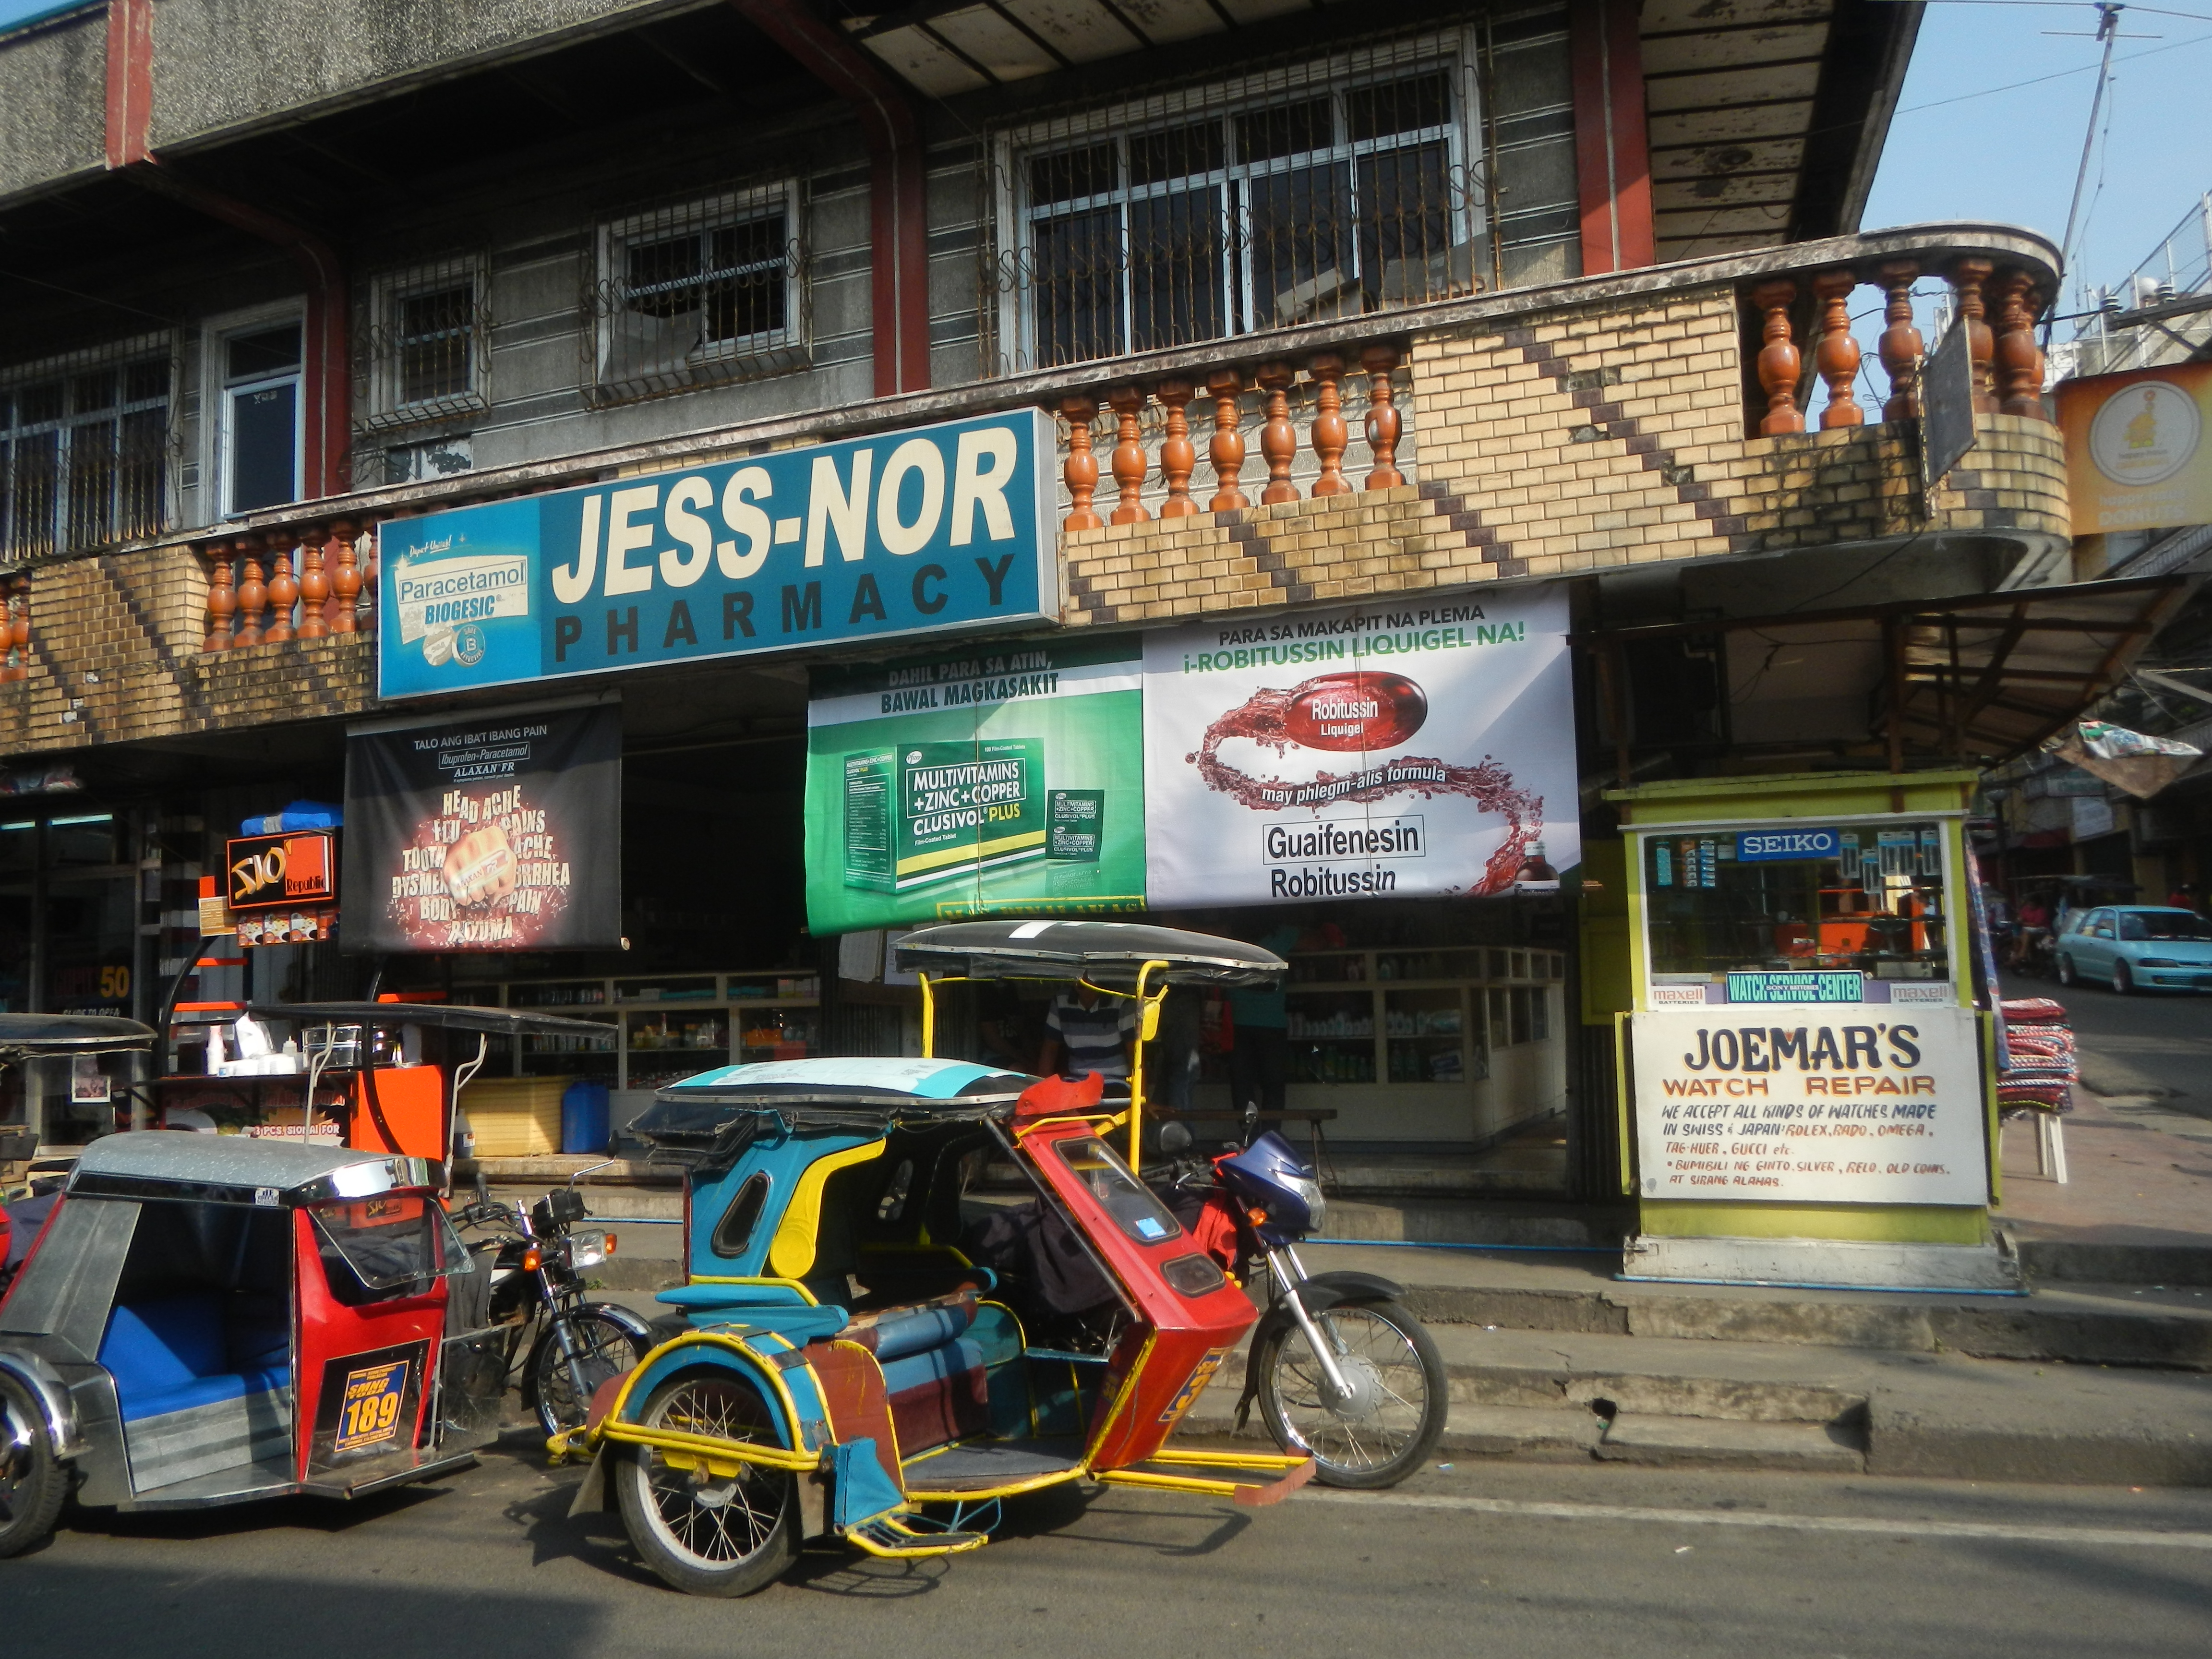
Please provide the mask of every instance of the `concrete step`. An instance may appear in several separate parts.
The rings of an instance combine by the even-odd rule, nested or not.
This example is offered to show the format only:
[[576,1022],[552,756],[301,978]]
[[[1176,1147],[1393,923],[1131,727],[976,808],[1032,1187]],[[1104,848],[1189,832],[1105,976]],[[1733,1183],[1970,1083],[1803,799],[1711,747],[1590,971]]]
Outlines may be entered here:
[[1857,1474],[1863,1470],[1866,1456],[1863,1426],[1733,1421],[1621,1413],[1607,1425],[1593,1452],[1599,1460],[1655,1466],[1749,1468],[1808,1473]]

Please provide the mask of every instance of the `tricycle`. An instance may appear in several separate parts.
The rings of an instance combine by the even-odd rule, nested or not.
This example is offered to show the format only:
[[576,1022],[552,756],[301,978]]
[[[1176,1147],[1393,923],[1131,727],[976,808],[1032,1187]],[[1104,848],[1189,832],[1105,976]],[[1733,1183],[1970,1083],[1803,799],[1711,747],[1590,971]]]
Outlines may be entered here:
[[[483,1329],[483,1296],[441,1201],[447,1177],[440,1163],[389,1152],[169,1131],[140,1131],[100,1138],[82,1151],[0,1306],[0,1558],[21,1553],[50,1531],[65,1498],[120,1510],[198,1508],[295,1493],[351,1498],[465,1468],[495,1431],[504,1385],[496,1332]],[[57,1016],[0,1016],[0,1052],[12,1058],[76,1052]],[[155,1034],[143,1026],[94,1035],[143,1048]]]
[[[631,1130],[685,1171],[688,1283],[661,1293],[655,1346],[633,1370],[600,1388],[585,1426],[551,1437],[553,1456],[591,1459],[571,1512],[617,1509],[640,1556],[672,1586],[702,1595],[745,1595],[780,1577],[807,1539],[834,1535],[870,1555],[902,1559],[968,1552],[986,1543],[1001,1499],[1075,1481],[1142,1486],[1272,1504],[1314,1477],[1320,1465],[1305,1444],[1275,1452],[1170,1446],[1170,1434],[1261,1316],[1214,1245],[1194,1235],[1133,1168],[1142,1110],[1141,1052],[1127,1100],[1108,1101],[1097,1072],[1073,1082],[944,1058],[811,1059],[719,1068],[664,1088]],[[1151,1036],[1167,986],[1261,984],[1285,971],[1279,957],[1235,941],[1129,924],[1034,922],[959,923],[907,936],[897,963],[924,973],[926,1046],[934,1046],[931,977],[1076,980],[1136,1003],[1139,1038]],[[1217,1164],[1273,1261],[1320,1211],[1314,1174],[1278,1136],[1262,1135]],[[1329,1357],[1319,1369],[1347,1410],[1382,1372],[1321,1328],[1333,1306],[1396,1289],[1376,1279],[1353,1294],[1327,1274],[1286,1295],[1268,1316]],[[1034,1193],[1024,1249],[1000,1254],[1006,1273],[978,1258],[994,1220],[963,1213],[968,1177],[987,1162],[1012,1165]],[[1441,1426],[1442,1370],[1418,1364],[1417,1435]],[[1085,1280],[1103,1291],[1104,1316],[1060,1326],[1048,1340],[1027,1325],[1082,1306]],[[1126,1131],[1131,1161],[1111,1144]]]

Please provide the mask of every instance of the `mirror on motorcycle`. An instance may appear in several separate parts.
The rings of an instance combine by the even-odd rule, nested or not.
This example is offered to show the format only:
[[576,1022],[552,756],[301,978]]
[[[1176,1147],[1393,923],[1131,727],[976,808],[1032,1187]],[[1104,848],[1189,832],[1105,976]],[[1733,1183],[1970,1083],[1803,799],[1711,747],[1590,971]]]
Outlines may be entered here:
[[486,1176],[480,1167],[476,1172],[474,1184],[476,1204],[488,1210],[490,1206]]
[[1194,1138],[1188,1126],[1179,1121],[1164,1121],[1160,1127],[1158,1138],[1160,1149],[1164,1156],[1178,1156],[1189,1151],[1194,1143]]
[[1243,1117],[1243,1145],[1249,1148],[1256,1138],[1259,1132],[1259,1108],[1256,1102],[1248,1101],[1245,1106]]

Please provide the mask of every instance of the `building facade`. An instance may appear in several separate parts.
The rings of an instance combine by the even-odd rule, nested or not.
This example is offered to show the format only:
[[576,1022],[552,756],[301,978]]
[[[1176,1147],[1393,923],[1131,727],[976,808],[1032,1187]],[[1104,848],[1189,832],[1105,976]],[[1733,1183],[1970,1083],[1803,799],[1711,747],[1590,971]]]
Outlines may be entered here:
[[[246,819],[343,797],[348,724],[516,704],[519,690],[380,699],[381,559],[413,518],[1012,410],[1050,416],[1054,583],[1036,640],[1106,640],[1208,623],[1229,630],[1364,605],[1414,615],[1549,584],[1568,618],[1574,707],[1554,745],[1574,750],[1582,862],[1489,895],[1177,907],[1185,920],[1287,945],[1289,1104],[1329,1112],[1331,1146],[1377,1190],[1617,1200],[1626,1168],[1612,1079],[1622,844],[1607,790],[1677,777],[1954,765],[2016,743],[1988,696],[2011,645],[1960,665],[1961,599],[2035,592],[2071,578],[2066,474],[2033,331],[2057,281],[2049,243],[2004,226],[1859,227],[1919,10],[1865,0],[1403,4],[1390,14],[1298,0],[1010,0],[872,12],[799,0],[571,0],[545,8],[121,0],[59,10],[0,38],[0,559],[9,570],[0,883],[8,1006],[122,1010],[396,988],[595,1012],[611,1029],[594,1054],[506,1054],[494,1073],[597,1076],[631,1098],[707,1062],[909,1044],[913,997],[874,941],[805,931],[808,672],[894,653],[895,641],[826,645],[791,605],[738,655],[587,676],[623,705],[623,950],[586,956],[436,951],[378,963],[329,941],[202,951],[196,896]],[[1923,333],[1939,302],[1962,318],[1970,451],[1932,480],[1923,467]],[[1040,1010],[953,1012],[951,1042],[1026,1045]],[[70,1121],[65,1078],[20,1085],[9,1111]],[[1227,1103],[1228,1058],[1207,1052],[1196,1103]],[[1860,351],[1850,314],[1884,311],[1879,353]]]

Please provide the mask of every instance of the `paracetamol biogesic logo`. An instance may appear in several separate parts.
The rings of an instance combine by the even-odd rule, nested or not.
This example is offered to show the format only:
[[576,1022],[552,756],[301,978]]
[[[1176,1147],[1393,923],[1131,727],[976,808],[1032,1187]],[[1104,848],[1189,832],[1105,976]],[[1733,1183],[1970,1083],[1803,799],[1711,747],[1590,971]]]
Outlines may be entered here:
[[2181,471],[2197,453],[2202,437],[2202,420],[2195,400],[2176,385],[2153,379],[2132,383],[2106,398],[2092,418],[2089,432],[2090,453],[2098,471],[2114,483],[2137,488],[2160,484]]
[[526,618],[530,613],[531,573],[528,556],[523,553],[447,552],[433,544],[418,557],[403,557],[395,573],[394,589],[403,643],[421,645],[425,662],[434,666],[457,660],[467,666],[483,660],[485,624],[501,618]]

